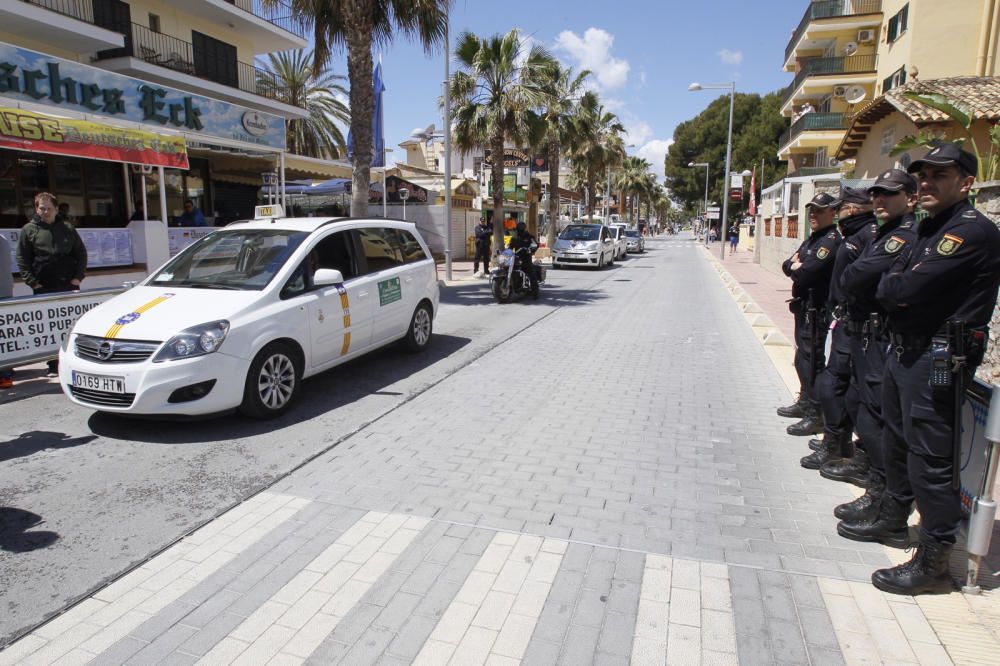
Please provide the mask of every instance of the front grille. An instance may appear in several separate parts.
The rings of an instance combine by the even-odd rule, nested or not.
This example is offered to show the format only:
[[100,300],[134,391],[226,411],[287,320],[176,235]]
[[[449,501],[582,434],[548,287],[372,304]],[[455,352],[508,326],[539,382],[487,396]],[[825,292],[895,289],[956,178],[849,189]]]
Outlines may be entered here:
[[[101,363],[131,363],[140,362],[148,358],[157,350],[161,343],[148,341],[122,340],[101,338],[84,335],[77,335],[75,341],[75,353],[78,357]],[[111,354],[104,359],[101,355],[102,351]]]
[[135,393],[128,393],[120,394],[69,386],[70,390],[73,396],[84,402],[100,406],[125,407],[130,407],[134,401],[135,397]]
[[558,258],[558,262],[573,263],[588,263],[589,259],[581,257],[564,256]]

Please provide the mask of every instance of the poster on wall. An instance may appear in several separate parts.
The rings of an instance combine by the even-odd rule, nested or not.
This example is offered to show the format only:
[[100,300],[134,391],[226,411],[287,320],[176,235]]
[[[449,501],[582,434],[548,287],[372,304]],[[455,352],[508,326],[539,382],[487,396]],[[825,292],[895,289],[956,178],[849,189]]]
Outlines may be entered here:
[[[78,233],[87,251],[87,260],[88,268],[97,268],[115,266],[130,266],[134,264],[134,260],[131,231],[127,229],[79,229]],[[16,269],[16,248],[21,231],[17,229],[2,229],[0,235],[6,237],[11,246],[11,256],[12,266]]]

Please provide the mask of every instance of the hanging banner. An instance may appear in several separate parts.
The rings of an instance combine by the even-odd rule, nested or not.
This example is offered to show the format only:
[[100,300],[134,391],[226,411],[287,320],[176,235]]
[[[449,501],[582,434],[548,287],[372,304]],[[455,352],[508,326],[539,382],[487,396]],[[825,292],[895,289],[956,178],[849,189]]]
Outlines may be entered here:
[[136,130],[116,128],[84,120],[61,118],[15,108],[0,107],[0,147],[28,151],[181,169],[189,169],[184,137],[163,135]]

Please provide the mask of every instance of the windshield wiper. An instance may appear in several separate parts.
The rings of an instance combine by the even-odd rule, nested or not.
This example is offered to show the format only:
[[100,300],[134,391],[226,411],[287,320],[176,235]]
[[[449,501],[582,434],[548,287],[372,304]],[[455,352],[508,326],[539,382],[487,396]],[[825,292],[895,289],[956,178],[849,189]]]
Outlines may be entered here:
[[182,283],[182,286],[193,288],[208,289],[237,290],[242,290],[238,287],[217,283],[199,283],[192,282],[188,283]]

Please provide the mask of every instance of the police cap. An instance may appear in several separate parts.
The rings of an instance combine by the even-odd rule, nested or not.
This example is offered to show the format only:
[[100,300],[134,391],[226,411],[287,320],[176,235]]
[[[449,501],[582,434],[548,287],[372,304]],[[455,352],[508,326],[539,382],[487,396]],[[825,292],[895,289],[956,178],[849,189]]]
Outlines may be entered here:
[[891,169],[879,175],[875,182],[868,190],[869,195],[873,195],[876,190],[881,190],[893,192],[905,191],[910,194],[917,192],[917,183],[914,177],[900,169]]
[[834,208],[839,207],[841,201],[827,193],[819,193],[812,198],[806,205],[806,209],[813,207],[821,209]]
[[967,175],[978,175],[978,160],[975,155],[961,149],[956,143],[946,143],[932,149],[922,158],[913,162],[906,170],[910,173],[918,172],[924,165],[941,166],[956,165]]
[[871,198],[867,191],[862,189],[848,187],[844,187],[840,194],[840,200],[841,204],[851,204],[866,205],[871,203]]

